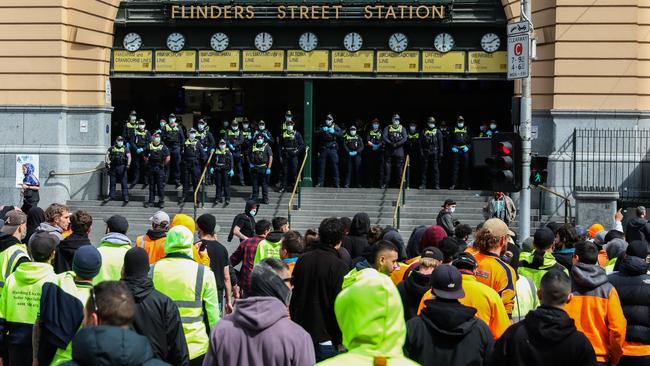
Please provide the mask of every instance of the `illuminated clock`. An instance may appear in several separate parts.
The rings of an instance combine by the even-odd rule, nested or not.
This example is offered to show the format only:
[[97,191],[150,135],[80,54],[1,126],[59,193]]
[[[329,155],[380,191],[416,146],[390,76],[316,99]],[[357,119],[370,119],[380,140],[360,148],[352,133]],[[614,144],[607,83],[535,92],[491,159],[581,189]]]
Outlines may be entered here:
[[229,39],[227,35],[223,33],[219,32],[212,34],[210,41],[210,44],[213,50],[219,52],[223,51],[227,49],[229,44]]
[[447,33],[439,33],[435,38],[434,43],[435,49],[439,51],[444,53],[448,52],[454,48],[455,42],[451,34]]
[[402,52],[406,50],[408,45],[408,38],[405,34],[401,33],[397,32],[399,33],[393,33],[389,38],[389,46],[392,51],[397,52]]
[[309,52],[313,50],[317,47],[318,42],[318,38],[317,37],[314,33],[310,32],[304,32],[299,38],[299,43],[298,41],[300,48],[304,51]]
[[254,43],[256,48],[260,51],[265,52],[272,48],[273,42],[273,38],[270,33],[265,32],[261,32],[255,36]]
[[142,45],[142,38],[139,34],[132,32],[125,35],[123,41],[123,47],[127,50],[133,52],[137,51]]
[[177,52],[183,49],[185,45],[185,37],[181,34],[177,32],[175,32],[170,34],[167,38],[166,44],[169,50],[174,51],[172,52]]
[[346,34],[343,42],[346,49],[351,52],[355,52],[361,49],[361,48],[363,44],[363,40],[362,36],[358,33],[354,32],[349,32],[351,33]]

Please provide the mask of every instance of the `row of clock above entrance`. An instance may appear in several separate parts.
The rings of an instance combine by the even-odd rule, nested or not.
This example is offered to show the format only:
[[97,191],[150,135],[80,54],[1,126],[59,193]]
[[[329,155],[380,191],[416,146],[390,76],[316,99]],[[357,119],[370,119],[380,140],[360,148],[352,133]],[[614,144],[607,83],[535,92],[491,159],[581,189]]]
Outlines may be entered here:
[[[436,50],[443,53],[451,51],[455,45],[455,41],[453,37],[450,33],[438,33],[433,40],[433,44]],[[408,47],[409,41],[408,37],[403,33],[397,32],[390,35],[388,39],[388,44],[390,49],[395,52],[400,52],[405,51]],[[363,39],[362,35],[356,32],[350,32],[345,35],[343,39],[343,44],[346,49],[351,52],[359,51],[363,45]],[[314,50],[318,47],[318,39],[317,35],[311,32],[305,32],[300,35],[298,39],[298,44],[301,49],[307,52]],[[486,33],[481,38],[481,46],[484,51],[490,53],[497,51],[501,45],[501,41],[498,35],[494,33]],[[212,35],[210,39],[210,46],[216,51],[220,52],[226,50],[230,44],[230,39],[228,35],[221,32],[217,32]],[[176,52],[181,51],[185,46],[186,40],[183,34],[175,32],[168,35],[166,41],[166,45],[169,50]],[[260,32],[254,38],[254,45],[260,51],[265,52],[269,50],[273,47],[273,36],[267,32]],[[138,33],[132,32],[125,35],[123,42],[123,47],[132,52],[139,50],[143,44],[142,38]]]

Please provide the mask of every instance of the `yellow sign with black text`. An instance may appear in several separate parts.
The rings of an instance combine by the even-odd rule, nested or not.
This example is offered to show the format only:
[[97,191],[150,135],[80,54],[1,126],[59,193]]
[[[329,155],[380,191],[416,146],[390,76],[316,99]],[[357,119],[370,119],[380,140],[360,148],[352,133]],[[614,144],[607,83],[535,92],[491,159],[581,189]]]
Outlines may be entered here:
[[219,52],[208,50],[199,51],[199,71],[204,72],[238,72],[240,67],[240,51],[236,50],[232,50]]
[[265,52],[257,51],[243,51],[243,70],[247,72],[282,72],[284,69],[284,51],[280,50],[274,50]]
[[337,72],[357,72],[362,73],[369,72],[373,72],[374,68],[374,51],[359,51],[355,52],[343,51],[332,51],[332,71]]
[[468,52],[468,71],[471,73],[507,73],[507,52],[501,51],[492,53],[478,52]]
[[406,51],[399,53],[388,51],[377,51],[377,72],[382,73],[415,73],[419,72],[419,51]]
[[114,71],[125,72],[147,72],[152,71],[152,58],[153,52],[150,50],[144,50],[133,52],[125,50],[113,50],[113,67]]
[[289,50],[287,53],[287,71],[292,72],[327,72],[329,69],[329,51],[323,50],[316,50],[309,52],[298,50]]
[[188,50],[176,52],[161,50],[156,50],[156,72],[196,72],[196,51],[192,50]]
[[461,51],[455,51],[444,53],[433,51],[422,51],[422,64],[423,62],[422,71],[424,73],[465,73],[465,52]]

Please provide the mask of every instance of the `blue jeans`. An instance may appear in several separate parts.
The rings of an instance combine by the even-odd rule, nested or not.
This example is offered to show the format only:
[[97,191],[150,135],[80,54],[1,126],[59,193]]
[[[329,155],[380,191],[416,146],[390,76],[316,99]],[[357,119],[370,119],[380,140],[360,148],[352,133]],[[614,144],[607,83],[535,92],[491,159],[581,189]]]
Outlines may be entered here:
[[336,347],[333,345],[322,345],[318,343],[314,343],[315,351],[316,362],[320,362],[333,357],[337,355],[338,353]]

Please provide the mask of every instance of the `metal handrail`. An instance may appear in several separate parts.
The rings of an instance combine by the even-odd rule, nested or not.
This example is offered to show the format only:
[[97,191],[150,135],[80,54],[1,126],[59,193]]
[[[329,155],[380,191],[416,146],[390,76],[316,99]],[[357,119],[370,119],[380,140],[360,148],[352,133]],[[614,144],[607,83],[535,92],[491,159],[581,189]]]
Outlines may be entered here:
[[407,155],[404,165],[401,178],[400,185],[396,202],[396,206],[394,211],[392,223],[394,228],[399,229],[400,223],[400,215],[401,207],[405,202],[405,192],[406,188],[405,184],[407,179],[407,173],[409,169],[410,163],[410,155]]
[[205,179],[206,171],[207,171],[209,166],[210,166],[211,161],[214,154],[214,150],[212,150],[204,167],[199,181],[195,189],[193,197],[194,207],[194,220],[196,220],[197,212],[197,197],[199,190],[201,190],[203,183]]
[[298,210],[301,205],[301,190],[298,189],[299,185],[301,186],[302,179],[302,175],[309,153],[310,148],[306,147],[302,163],[298,172],[290,198],[288,202],[288,213],[287,218],[290,225],[291,221],[292,204],[297,191],[298,193]]
[[[558,197],[563,200],[565,209],[565,213],[564,217],[565,219],[565,223],[569,223],[570,221],[570,217],[569,217],[571,210],[571,205],[570,200],[568,197],[561,194],[553,190],[542,185],[538,185],[537,187],[541,190],[552,194]],[[541,211],[539,215],[541,218]]]
[[57,173],[57,172],[53,170],[48,173],[48,177],[63,176],[74,176],[86,174],[91,174],[99,171],[103,171],[107,169],[107,168],[103,165],[99,167],[94,169],[84,171],[76,172],[71,172]]

